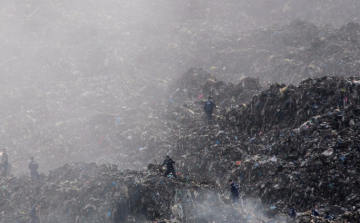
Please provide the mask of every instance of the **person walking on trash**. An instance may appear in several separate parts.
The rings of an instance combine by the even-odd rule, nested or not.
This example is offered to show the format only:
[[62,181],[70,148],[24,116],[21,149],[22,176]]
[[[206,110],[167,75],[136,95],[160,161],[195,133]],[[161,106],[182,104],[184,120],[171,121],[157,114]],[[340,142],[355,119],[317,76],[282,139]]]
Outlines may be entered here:
[[238,202],[240,198],[239,187],[231,178],[229,181],[228,180],[231,190],[231,196],[233,204],[238,204]]
[[295,205],[293,204],[291,204],[289,210],[288,209],[288,214],[290,218],[291,219],[295,219],[297,214],[296,213]]
[[312,210],[311,209],[311,214],[314,216],[320,216],[320,214],[318,210],[317,211],[317,206],[316,204]]
[[41,206],[37,203],[35,203],[32,207],[30,213],[31,219],[31,223],[40,223],[40,220],[38,215],[40,214],[38,214],[40,207]]
[[175,165],[175,161],[173,161],[167,154],[166,158],[163,163],[162,166],[165,166],[166,164],[167,170],[165,172],[164,177],[166,177],[170,174],[168,173],[172,173],[172,174],[176,179],[177,177],[174,166]]
[[34,179],[36,176],[37,180],[40,180],[40,178],[39,174],[37,170],[38,168],[38,164],[34,161],[34,157],[29,158],[32,160],[29,163],[29,164],[28,168],[30,169],[31,179],[33,182],[34,180]]
[[5,177],[8,171],[8,154],[6,152],[6,148],[3,148],[2,151],[2,156],[0,165],[0,169],[2,169],[3,173],[2,171],[2,176],[4,176]]
[[212,98],[213,97],[209,96],[207,101],[205,102],[204,106],[204,110],[207,117],[208,125],[212,119],[212,116],[213,110],[216,106],[214,102],[213,103]]

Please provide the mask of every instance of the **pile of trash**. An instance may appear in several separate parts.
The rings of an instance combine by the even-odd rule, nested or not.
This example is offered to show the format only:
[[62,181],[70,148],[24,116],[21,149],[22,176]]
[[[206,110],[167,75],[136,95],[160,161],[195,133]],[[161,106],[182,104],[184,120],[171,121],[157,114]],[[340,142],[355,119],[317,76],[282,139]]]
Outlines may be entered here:
[[[202,102],[207,99],[208,96],[212,96],[215,101],[219,102],[218,106],[227,107],[233,107],[240,103],[240,104],[247,103],[251,99],[253,95],[260,93],[265,85],[261,84],[258,78],[247,77],[242,79],[236,83],[231,83],[218,80],[214,75],[202,69],[191,68],[182,76],[169,84],[166,95],[169,95],[171,104],[180,104],[189,102],[192,103],[194,99],[198,103]],[[198,105],[194,109],[198,110]]]
[[[247,78],[238,84],[224,83],[201,69],[191,69],[182,78],[171,83],[173,91],[165,90],[167,99],[157,104],[159,110],[164,106],[164,111],[159,111],[157,129],[159,138],[145,138],[156,135],[153,131],[143,135],[144,142],[149,146],[133,151],[117,152],[121,154],[133,154],[127,158],[129,163],[137,159],[140,171],[119,169],[116,165],[101,165],[80,163],[63,166],[50,172],[48,176],[42,175],[43,181],[31,184],[29,177],[24,176],[1,178],[2,214],[3,222],[15,221],[22,222],[28,221],[31,206],[34,202],[43,203],[40,214],[45,222],[86,222],[92,219],[96,222],[132,222],[137,221],[180,222],[199,221],[232,222],[240,219],[244,222],[270,221],[285,222],[288,208],[292,204],[296,205],[298,222],[308,222],[315,219],[319,222],[325,222],[324,215],[327,211],[338,221],[357,219],[360,209],[359,202],[357,165],[360,152],[359,135],[359,78],[327,77],[303,80],[298,87],[275,84],[260,93],[262,87],[256,78]],[[163,178],[155,164],[146,169],[147,164],[162,160],[164,154],[169,154],[176,162],[176,169],[179,179]],[[231,207],[227,182],[230,178],[239,183],[245,208]],[[117,136],[108,126],[116,125],[116,116],[104,115],[86,121],[90,124]],[[214,120],[210,125],[204,120],[203,105],[208,95],[212,95],[218,108],[214,113]],[[99,146],[99,155],[107,151],[113,141],[104,139]],[[309,212],[316,204],[322,215],[318,217],[311,216]],[[255,96],[242,97],[242,94]],[[115,154],[115,149],[108,154]]]
[[[280,128],[291,127],[295,128],[300,126],[300,129],[309,128],[309,126],[302,124],[312,117],[325,114],[338,117],[339,121],[344,121],[342,117],[353,117],[358,115],[358,110],[360,90],[360,78],[356,77],[347,78],[337,77],[322,77],[324,78],[308,79],[302,81],[298,87],[291,85],[287,86],[277,84],[271,85],[270,89],[266,90],[255,96],[247,107],[241,107],[238,116],[237,125],[238,131],[244,132],[250,135],[261,132],[267,132],[276,127]],[[349,126],[349,123],[344,124],[340,123],[338,125],[342,125]]]
[[1,188],[0,193],[0,223],[14,222],[21,223],[30,221],[30,211],[34,205],[40,206],[36,213],[42,222],[61,222],[65,223],[82,222],[166,222],[250,222],[269,219],[259,214],[255,214],[254,209],[241,208],[230,205],[230,198],[224,194],[215,185],[207,184],[201,184],[188,178],[176,179],[171,177],[165,178],[157,172],[147,171],[140,172],[129,170],[118,170],[116,166],[90,164],[82,163],[77,163],[70,165],[65,165],[50,172],[48,176],[42,175],[43,179],[39,182],[31,182],[27,176],[3,178],[0,179]]
[[[241,182],[245,198],[259,199],[259,203],[267,206],[264,211],[272,217],[286,212],[289,205],[294,203],[303,214],[298,216],[305,221],[309,221],[310,215],[306,212],[316,205],[320,207],[323,214],[329,212],[339,219],[357,220],[357,214],[360,209],[357,185],[360,180],[357,173],[359,165],[357,161],[360,155],[360,143],[358,139],[360,122],[359,89],[360,78],[356,77],[347,78],[339,77],[325,77],[304,80],[298,87],[275,84],[268,89],[254,96],[249,104],[238,104],[234,107],[226,107],[215,112],[215,119],[213,125],[206,125],[202,108],[203,101],[199,104],[196,99],[190,100],[185,103],[195,114],[181,124],[176,145],[171,153],[178,158],[180,163],[180,171],[184,176],[198,179],[202,182],[211,182],[217,186],[231,177]],[[215,103],[220,102],[214,99]]]

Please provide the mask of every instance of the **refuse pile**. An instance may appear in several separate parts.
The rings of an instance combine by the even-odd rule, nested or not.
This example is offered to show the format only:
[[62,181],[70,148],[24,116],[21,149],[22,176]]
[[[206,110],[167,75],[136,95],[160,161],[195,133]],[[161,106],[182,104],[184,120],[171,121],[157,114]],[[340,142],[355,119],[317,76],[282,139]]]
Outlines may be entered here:
[[[5,221],[27,222],[31,201],[35,200],[43,203],[45,208],[40,210],[45,222],[85,222],[93,218],[95,222],[173,221],[186,222],[199,221],[234,222],[240,219],[245,222],[270,221],[285,222],[288,207],[291,203],[295,204],[299,213],[297,218],[300,223],[316,219],[307,212],[317,204],[322,215],[315,220],[324,223],[323,213],[329,212],[340,222],[346,219],[350,221],[357,219],[359,211],[358,174],[360,147],[358,136],[359,132],[358,93],[359,78],[328,77],[304,80],[298,87],[274,84],[267,90],[259,92],[259,82],[251,77],[240,84],[221,83],[201,69],[191,69],[183,78],[172,83],[174,91],[169,100],[162,101],[160,105],[166,105],[166,109],[159,113],[164,133],[157,141],[145,138],[145,142],[160,144],[133,153],[144,170],[140,171],[120,170],[114,165],[78,164],[66,165],[50,172],[42,183],[31,184],[28,176],[1,178],[4,213],[2,217]],[[166,153],[175,159],[179,180],[164,178],[155,172],[157,168],[144,169],[147,163],[154,163],[154,158],[160,161]],[[239,183],[246,208],[235,209],[229,206],[229,194],[227,182],[231,178]],[[203,109],[204,97],[209,94],[214,95],[214,102],[220,106],[214,113],[214,122],[208,125],[204,118]],[[114,116],[99,116],[97,118],[86,120],[92,125],[111,125]],[[253,98],[243,102],[239,95],[245,92],[258,92]],[[233,104],[221,105],[221,102],[230,96],[234,97]],[[277,108],[284,113],[277,114]],[[128,162],[134,161],[131,156]],[[215,214],[213,210],[221,210]],[[146,155],[148,162],[144,162]]]
[[291,85],[287,86],[277,84],[271,85],[270,89],[266,90],[255,96],[247,107],[242,107],[238,118],[237,128],[239,132],[244,132],[250,135],[261,132],[268,132],[274,128],[283,128],[290,127],[295,128],[300,126],[301,131],[308,129],[310,125],[304,125],[303,123],[313,117],[324,114],[333,115],[339,118],[339,126],[344,125],[348,127],[350,123],[342,124],[343,117],[353,117],[358,115],[359,95],[360,91],[359,84],[360,77],[345,78],[341,77],[323,77],[321,78],[307,79],[301,82],[298,87]]
[[219,102],[219,106],[226,107],[230,107],[240,103],[246,103],[254,95],[260,92],[263,87],[258,78],[246,77],[242,79],[237,83],[230,83],[218,80],[214,75],[202,69],[191,68],[179,78],[168,85],[167,90],[167,94],[169,95],[171,103],[177,102],[178,104],[185,103],[194,99],[201,101],[206,100],[208,96],[212,96],[215,101]]
[[230,201],[228,197],[223,195],[220,189],[210,184],[201,184],[193,180],[186,178],[179,180],[163,177],[156,172],[148,171],[139,172],[130,170],[118,170],[116,166],[79,163],[66,165],[54,170],[40,182],[32,183],[29,178],[25,176],[0,179],[1,188],[0,193],[0,222],[30,222],[30,208],[35,204],[42,206],[37,214],[42,222],[90,222],[203,222],[234,222],[238,221],[245,222],[254,222],[251,220],[267,220],[265,216],[255,214],[252,209],[237,208],[229,205]]
[[310,215],[305,213],[315,205],[321,206],[322,215],[329,210],[339,221],[346,219],[358,219],[359,203],[359,193],[357,188],[359,180],[358,171],[360,151],[359,132],[359,77],[354,77],[347,78],[341,77],[306,78],[299,86],[274,84],[254,97],[247,105],[239,104],[234,107],[226,107],[215,112],[215,120],[213,125],[206,125],[202,108],[203,101],[197,104],[197,99],[193,99],[193,104],[187,100],[186,104],[195,114],[182,123],[177,134],[177,143],[171,152],[179,161],[180,165],[179,170],[186,177],[195,178],[202,182],[211,182],[217,185],[221,184],[229,178],[233,178],[240,182],[244,193],[244,199],[258,198],[260,203],[268,207],[264,209],[271,217],[286,212],[289,205],[293,202],[303,214],[298,217],[304,222],[309,221]]

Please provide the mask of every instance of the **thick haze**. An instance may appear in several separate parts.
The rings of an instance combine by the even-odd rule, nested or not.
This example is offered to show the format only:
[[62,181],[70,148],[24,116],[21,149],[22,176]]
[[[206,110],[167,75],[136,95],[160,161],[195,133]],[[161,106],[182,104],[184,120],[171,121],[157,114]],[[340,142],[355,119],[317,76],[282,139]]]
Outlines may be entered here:
[[[14,161],[14,170],[21,170],[30,156],[34,155],[46,169],[71,161],[119,162],[120,157],[113,156],[112,152],[130,145],[136,147],[146,146],[138,142],[124,144],[116,142],[130,140],[135,136],[128,127],[137,127],[140,132],[150,127],[146,124],[149,115],[158,116],[156,109],[168,81],[192,67],[211,68],[215,62],[210,58],[216,58],[218,49],[224,50],[228,44],[228,39],[236,39],[240,32],[278,24],[287,24],[297,18],[304,18],[317,25],[327,24],[342,25],[352,21],[358,21],[359,0],[335,1],[292,0],[257,1],[239,0],[211,1],[189,0],[179,1],[157,0],[106,0],[100,1],[90,0],[62,1],[58,0],[42,1],[38,0],[28,1],[2,0],[0,4],[0,73],[2,78],[0,96],[1,103],[0,116],[0,123],[2,127],[1,141],[3,145],[9,148],[10,160]],[[125,120],[129,120],[123,130],[114,129]],[[116,127],[104,127],[105,121],[113,124],[117,119]],[[229,74],[236,77],[239,73],[235,70]],[[145,141],[146,136],[141,135],[141,140]]]

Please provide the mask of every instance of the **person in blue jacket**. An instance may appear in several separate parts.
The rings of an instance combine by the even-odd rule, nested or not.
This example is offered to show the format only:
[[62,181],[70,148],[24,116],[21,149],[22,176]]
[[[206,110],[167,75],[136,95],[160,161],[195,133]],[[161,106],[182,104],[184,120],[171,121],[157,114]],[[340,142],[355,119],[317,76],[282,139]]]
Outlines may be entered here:
[[214,102],[213,103],[212,98],[213,97],[209,96],[207,101],[205,102],[204,107],[205,115],[206,113],[208,124],[212,120],[212,116],[213,110],[216,106]]
[[234,181],[230,179],[229,182],[231,190],[231,196],[233,203],[233,204],[237,204],[240,197],[239,188],[239,186],[234,182],[232,182]]

